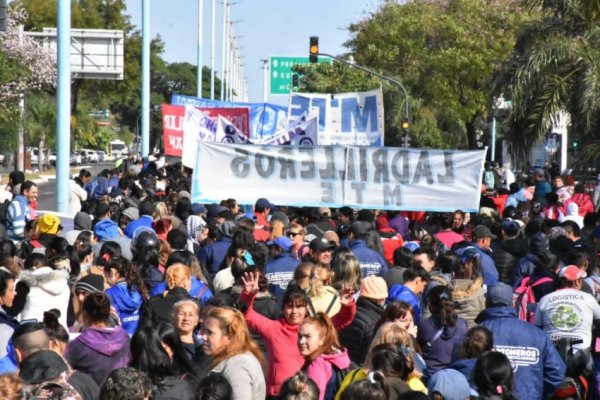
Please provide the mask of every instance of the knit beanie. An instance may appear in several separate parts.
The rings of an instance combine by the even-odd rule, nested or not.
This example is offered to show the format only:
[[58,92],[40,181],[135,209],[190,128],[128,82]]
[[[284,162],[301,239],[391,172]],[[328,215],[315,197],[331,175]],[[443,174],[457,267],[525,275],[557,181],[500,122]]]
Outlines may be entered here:
[[387,285],[384,279],[380,277],[374,276],[368,276],[361,281],[360,293],[360,297],[363,297],[371,299],[378,300],[386,299],[388,296],[388,290]]
[[90,293],[103,292],[104,290],[104,279],[101,275],[95,274],[88,274],[82,278],[77,282],[75,286],[75,290],[81,290],[86,291]]

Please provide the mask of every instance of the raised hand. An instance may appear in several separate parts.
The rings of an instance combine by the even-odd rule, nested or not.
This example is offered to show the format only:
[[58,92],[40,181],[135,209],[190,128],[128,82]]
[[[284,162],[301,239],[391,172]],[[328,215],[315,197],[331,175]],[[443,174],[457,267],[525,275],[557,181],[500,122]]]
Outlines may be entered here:
[[412,336],[416,338],[417,336],[417,326],[413,323],[415,322],[411,322],[410,326],[407,328],[407,332]]
[[351,305],[354,300],[354,291],[352,287],[348,285],[344,285],[341,289],[339,294],[340,296],[340,303],[345,306]]
[[259,273],[255,271],[253,272],[246,272],[242,278],[243,285],[244,291],[254,296],[259,290]]

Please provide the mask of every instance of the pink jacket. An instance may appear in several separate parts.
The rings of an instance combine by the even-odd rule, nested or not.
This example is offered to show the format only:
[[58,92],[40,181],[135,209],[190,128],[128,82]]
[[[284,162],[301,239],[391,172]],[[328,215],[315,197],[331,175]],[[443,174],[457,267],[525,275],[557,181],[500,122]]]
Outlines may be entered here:
[[306,373],[317,385],[320,391],[319,400],[324,400],[327,385],[332,376],[333,372],[332,366],[342,369],[348,368],[350,365],[350,361],[346,348],[342,353],[327,354],[322,354],[309,364],[306,369]]
[[[269,370],[267,380],[267,394],[271,396],[277,396],[284,381],[291,377],[302,368],[304,360],[298,349],[297,342],[299,325],[290,325],[282,318],[273,321],[253,310],[254,296],[244,291],[240,294],[240,300],[248,304],[245,316],[248,327],[259,334],[264,338],[269,358]],[[354,301],[351,305],[341,308],[340,312],[331,319],[338,331],[350,325],[356,314],[356,305]]]

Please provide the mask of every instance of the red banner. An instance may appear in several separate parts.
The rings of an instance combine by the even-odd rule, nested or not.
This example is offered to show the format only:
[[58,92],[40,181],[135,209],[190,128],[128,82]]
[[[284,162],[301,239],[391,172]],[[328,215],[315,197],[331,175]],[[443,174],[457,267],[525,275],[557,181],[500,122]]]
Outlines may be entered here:
[[[185,111],[185,107],[162,104],[163,138],[165,155],[181,157],[183,148],[183,119]],[[202,111],[214,118],[221,116],[228,120],[247,136],[250,130],[249,119],[249,108],[242,107],[238,108],[198,108]]]

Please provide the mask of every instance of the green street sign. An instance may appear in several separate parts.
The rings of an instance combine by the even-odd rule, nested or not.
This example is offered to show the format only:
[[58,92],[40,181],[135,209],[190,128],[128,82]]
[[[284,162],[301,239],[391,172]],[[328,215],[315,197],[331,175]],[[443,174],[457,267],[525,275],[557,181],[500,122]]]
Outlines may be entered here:
[[[270,58],[270,95],[288,95],[291,89],[293,72],[292,71],[292,67],[297,64],[309,64],[309,57],[281,57],[275,56]],[[319,63],[327,63],[331,64],[332,60],[327,57],[319,57]]]

